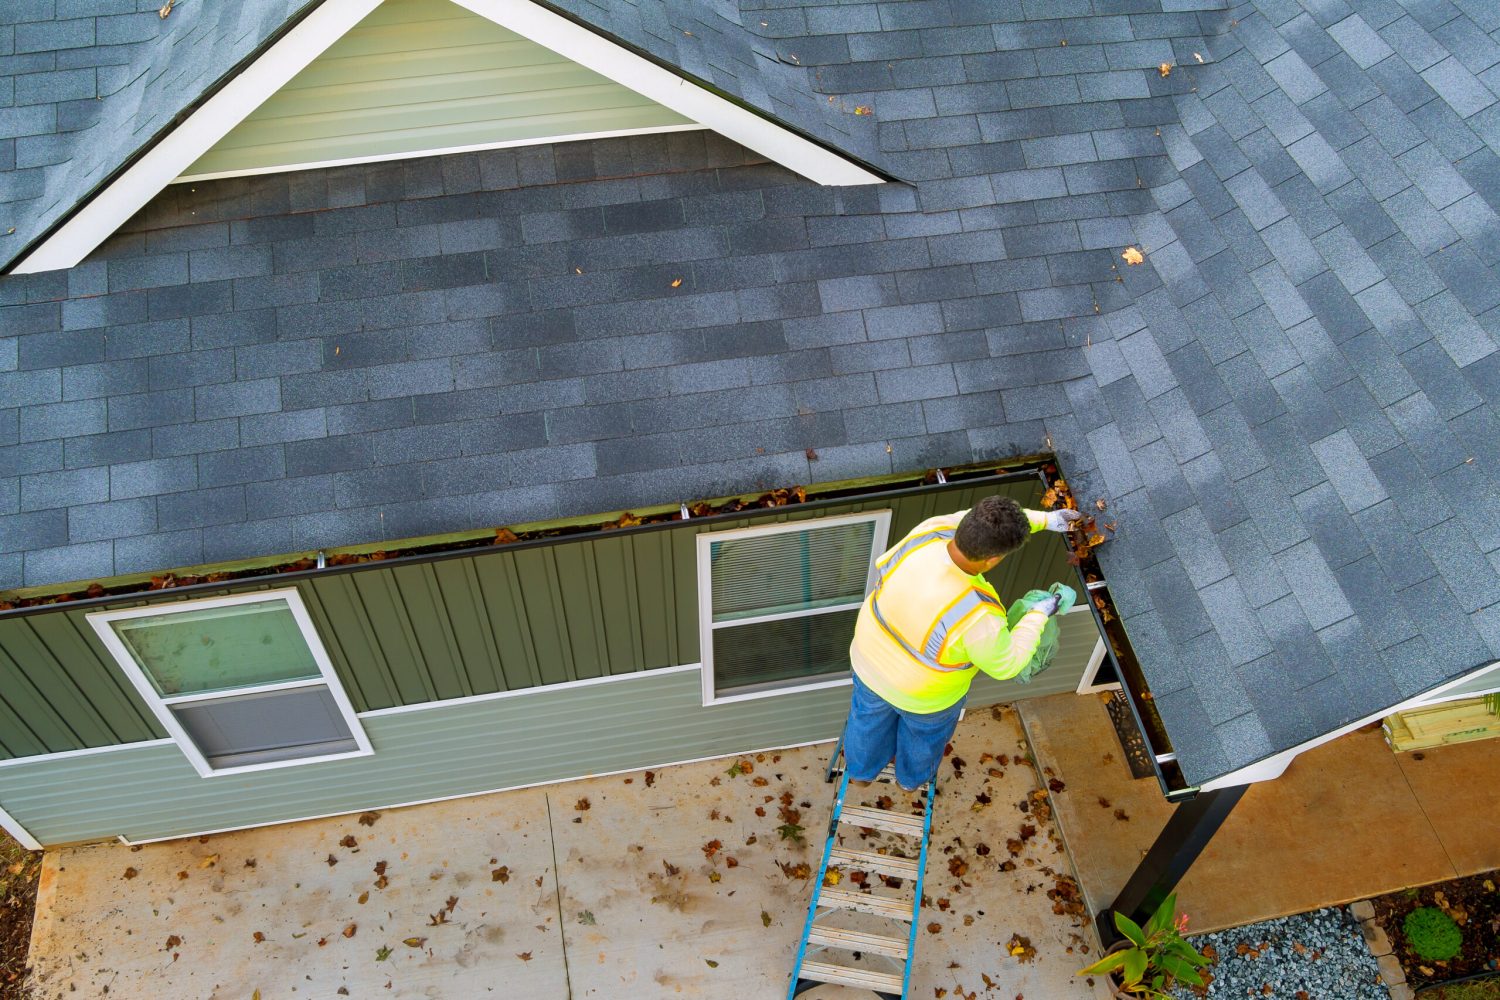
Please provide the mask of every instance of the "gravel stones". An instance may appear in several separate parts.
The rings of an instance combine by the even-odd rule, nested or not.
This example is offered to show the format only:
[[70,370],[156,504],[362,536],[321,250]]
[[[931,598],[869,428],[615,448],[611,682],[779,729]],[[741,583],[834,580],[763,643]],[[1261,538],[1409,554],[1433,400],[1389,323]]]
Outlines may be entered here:
[[[1380,979],[1377,964],[1366,943],[1357,920],[1343,907],[1332,907],[1193,937],[1190,942],[1201,951],[1211,947],[1218,957],[1217,964],[1210,968],[1214,978],[1207,991],[1208,998],[1272,997],[1278,1000],[1389,1000],[1390,993]],[[1184,1000],[1194,996],[1190,989],[1179,987],[1174,994]]]

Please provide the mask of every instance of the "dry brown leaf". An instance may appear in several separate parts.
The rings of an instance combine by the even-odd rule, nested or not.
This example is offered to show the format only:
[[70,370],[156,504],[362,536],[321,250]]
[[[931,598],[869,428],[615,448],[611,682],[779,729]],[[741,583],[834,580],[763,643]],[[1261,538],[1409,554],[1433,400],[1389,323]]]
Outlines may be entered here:
[[510,877],[508,866],[502,866],[493,870],[491,874],[492,882],[498,882],[503,884],[508,882]]
[[357,932],[357,923],[350,923],[342,930],[342,936],[346,938],[352,938]]
[[683,279],[679,277],[671,281],[670,287],[677,288],[681,286],[683,282]]
[[358,843],[357,839],[352,834],[344,836],[339,842],[339,846],[346,848],[353,848],[357,847]]
[[1122,252],[1121,257],[1125,260],[1127,264],[1133,266],[1142,264],[1145,258],[1141,251],[1133,246],[1129,246]]
[[517,953],[517,957],[524,962],[528,962],[532,960],[532,954],[529,950],[521,953]]
[[1168,78],[1172,70],[1171,64],[1164,62],[1159,65],[1158,70],[1161,77],[1164,78]]
[[206,869],[212,867],[219,861],[219,854],[213,854],[204,858],[198,863],[197,867],[201,869]]
[[376,821],[380,818],[381,813],[377,811],[371,811],[361,814],[358,818],[358,824],[366,826],[373,826]]
[[170,15],[177,0],[166,0],[163,6],[160,7],[157,12],[160,19],[164,20]]
[[128,867],[124,870],[123,877],[126,880],[134,879],[140,873],[133,867]]

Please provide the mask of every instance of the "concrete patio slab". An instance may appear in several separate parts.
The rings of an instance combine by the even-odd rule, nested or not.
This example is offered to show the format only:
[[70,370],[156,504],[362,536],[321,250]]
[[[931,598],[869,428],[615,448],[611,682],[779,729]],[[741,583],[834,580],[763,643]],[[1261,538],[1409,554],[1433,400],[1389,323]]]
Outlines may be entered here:
[[[1280,779],[1251,787],[1179,887],[1179,908],[1191,916],[1193,929],[1205,931],[1286,915],[1482,870],[1497,864],[1493,822],[1500,755],[1478,743],[1446,747],[1439,757],[1413,763],[1390,752],[1377,729],[1356,732],[1304,753]],[[1023,703],[1021,709],[1039,761],[1054,768],[1068,787],[1056,797],[1061,826],[1092,911],[1112,901],[1172,811],[1153,779],[1132,780],[1099,696],[1059,695]],[[1435,804],[1442,796],[1449,806],[1436,812],[1471,814],[1440,819],[1421,801],[1424,794]],[[1430,762],[1434,765],[1409,784],[1409,778]]]
[[[769,1000],[783,996],[830,813],[832,789],[822,780],[827,745],[631,773],[384,812],[368,826],[349,816],[131,848],[106,843],[48,852],[33,947],[40,1000],[102,995],[129,1000],[188,997],[230,1000],[311,997],[475,998],[490,995],[536,999],[691,997]],[[943,770],[911,996],[1072,997],[1092,994],[1073,974],[1097,947],[1039,774],[1031,766],[1019,717],[1010,709],[984,709],[962,722]],[[785,807],[804,829],[802,842],[778,836]],[[830,1000],[850,993],[824,986],[804,998]],[[726,773],[738,759],[751,767],[742,774]]]
[[[106,844],[47,852],[32,947],[39,1000],[79,996],[170,997],[244,1000],[258,990],[263,998],[380,995],[398,997],[564,996],[566,977],[557,926],[556,893],[544,792],[526,789],[501,797],[475,798],[368,815],[369,826],[353,816],[142,846]],[[491,873],[508,868],[503,883]]]
[[1430,748],[1396,755],[1398,765],[1458,875],[1468,875],[1500,868],[1500,835],[1497,831],[1497,819],[1500,815],[1500,740],[1491,739]]

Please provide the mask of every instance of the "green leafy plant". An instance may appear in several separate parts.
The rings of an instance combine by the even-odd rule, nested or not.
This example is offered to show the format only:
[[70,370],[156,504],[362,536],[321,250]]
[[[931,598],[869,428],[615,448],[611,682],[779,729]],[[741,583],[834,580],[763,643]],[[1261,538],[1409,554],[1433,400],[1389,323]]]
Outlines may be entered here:
[[1171,1000],[1166,990],[1176,981],[1193,986],[1203,986],[1203,979],[1198,970],[1208,964],[1208,959],[1186,942],[1181,933],[1186,927],[1186,917],[1175,915],[1176,895],[1167,896],[1143,927],[1119,911],[1114,914],[1115,926],[1125,939],[1124,946],[1107,954],[1097,962],[1079,971],[1078,975],[1102,975],[1118,973],[1123,993],[1155,1000]]
[[1493,714],[1500,716],[1500,692],[1493,692],[1483,696],[1486,708]]
[[1433,907],[1420,907],[1408,914],[1403,923],[1403,930],[1412,949],[1420,957],[1429,961],[1442,961],[1455,957],[1462,950],[1462,933],[1454,920],[1440,909]]

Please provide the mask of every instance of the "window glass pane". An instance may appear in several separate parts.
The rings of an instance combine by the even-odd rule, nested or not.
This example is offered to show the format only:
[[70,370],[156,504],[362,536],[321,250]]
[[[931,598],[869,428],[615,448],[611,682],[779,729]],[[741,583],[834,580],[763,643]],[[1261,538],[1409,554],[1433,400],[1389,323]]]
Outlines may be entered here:
[[168,706],[210,765],[219,768],[310,757],[354,751],[359,748],[328,689],[321,686],[251,694]]
[[319,669],[286,601],[275,601],[175,612],[115,621],[112,626],[161,694],[171,695],[222,690],[319,676]]
[[848,650],[853,637],[858,608],[824,614],[720,628],[713,630],[713,660],[715,693],[722,694],[778,682],[793,682],[812,678],[829,679],[847,674],[849,667]]
[[864,597],[875,527],[873,520],[759,535],[710,542],[713,622],[761,615],[784,613],[859,601]]

